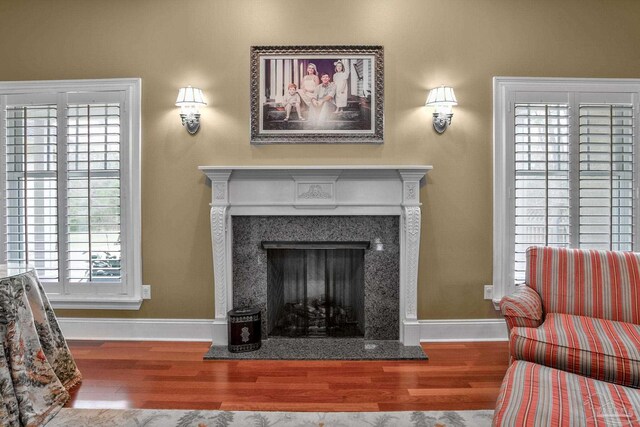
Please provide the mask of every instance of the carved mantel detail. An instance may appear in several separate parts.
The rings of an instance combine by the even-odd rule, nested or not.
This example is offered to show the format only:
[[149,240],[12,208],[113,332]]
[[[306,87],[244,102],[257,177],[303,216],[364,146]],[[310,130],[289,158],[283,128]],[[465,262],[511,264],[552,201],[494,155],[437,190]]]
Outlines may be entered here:
[[329,193],[324,191],[321,184],[311,184],[306,192],[299,194],[298,198],[303,199],[329,199],[333,196]]
[[419,206],[410,206],[404,208],[404,222],[406,238],[406,270],[407,274],[406,279],[406,315],[407,319],[417,319],[417,289],[418,267],[420,238],[421,224],[421,212]]
[[217,182],[213,184],[213,191],[215,200],[225,200],[226,198],[226,183],[224,182]]
[[407,200],[415,200],[417,199],[416,194],[416,189],[418,185],[418,183],[410,182],[406,182],[405,185],[406,192],[406,196]]
[[215,318],[226,318],[226,313],[228,312],[227,299],[227,254],[226,240],[228,228],[228,223],[227,206],[212,206],[210,214],[211,216],[211,223],[213,250],[214,268],[215,298]]
[[213,258],[215,300],[215,318],[213,322],[213,340],[219,346],[227,343],[227,312],[231,309],[233,289],[231,269],[232,265],[232,220],[234,216],[285,216],[289,215],[306,216],[330,215],[334,216],[383,215],[400,216],[402,225],[400,229],[401,234],[399,291],[403,298],[400,304],[400,338],[405,345],[417,345],[420,339],[419,326],[417,319],[417,290],[418,266],[421,226],[420,187],[426,174],[432,167],[427,165],[409,166],[373,166],[342,165],[338,166],[205,166],[199,167],[212,182],[211,189],[212,194],[210,217]]

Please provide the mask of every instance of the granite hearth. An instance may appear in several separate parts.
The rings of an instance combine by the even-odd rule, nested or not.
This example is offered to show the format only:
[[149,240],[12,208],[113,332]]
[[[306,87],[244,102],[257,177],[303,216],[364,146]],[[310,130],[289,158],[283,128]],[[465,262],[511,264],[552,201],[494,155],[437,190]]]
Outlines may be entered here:
[[211,346],[210,350],[204,355],[204,360],[427,360],[428,358],[420,346],[406,346],[396,340],[367,340],[360,338],[271,338],[263,341],[261,348],[255,351],[240,353],[229,352],[226,346]]

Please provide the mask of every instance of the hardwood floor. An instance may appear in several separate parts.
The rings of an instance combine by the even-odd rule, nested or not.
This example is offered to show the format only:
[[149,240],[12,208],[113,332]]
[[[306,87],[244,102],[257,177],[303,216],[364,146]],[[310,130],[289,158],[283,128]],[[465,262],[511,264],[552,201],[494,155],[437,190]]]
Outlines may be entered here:
[[202,357],[209,347],[208,343],[158,342],[70,341],[69,345],[84,378],[83,383],[73,391],[67,407],[86,408],[139,408],[306,411],[376,411],[493,409],[502,379],[508,366],[508,342],[446,343],[426,343],[422,345],[430,359],[426,361],[203,361]]

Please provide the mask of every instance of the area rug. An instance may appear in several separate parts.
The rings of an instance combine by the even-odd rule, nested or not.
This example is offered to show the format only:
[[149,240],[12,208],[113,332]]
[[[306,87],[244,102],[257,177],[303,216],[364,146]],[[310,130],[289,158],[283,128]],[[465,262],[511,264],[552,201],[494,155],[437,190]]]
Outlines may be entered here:
[[420,346],[405,346],[398,340],[366,340],[362,338],[270,338],[262,341],[261,348],[254,351],[238,353],[229,352],[227,346],[221,346],[213,345],[204,356],[204,360],[226,360],[231,359],[248,360],[427,360],[427,357]]
[[296,427],[300,426],[317,427],[394,427],[398,426],[419,427],[487,427],[492,424],[493,410],[459,411],[372,412],[278,412],[183,410],[112,410],[68,409],[64,407],[47,426],[72,427],[246,427]]

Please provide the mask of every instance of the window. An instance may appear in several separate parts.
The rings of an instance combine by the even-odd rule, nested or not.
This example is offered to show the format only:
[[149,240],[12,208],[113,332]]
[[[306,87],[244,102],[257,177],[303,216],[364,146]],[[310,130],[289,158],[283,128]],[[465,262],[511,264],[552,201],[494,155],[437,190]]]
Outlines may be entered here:
[[639,111],[640,80],[606,79],[539,79],[498,77],[494,79],[494,298],[498,299],[512,292],[516,283],[523,283],[525,276],[525,251],[528,246],[542,245],[611,250],[637,250],[638,200],[638,138],[633,134]]
[[65,308],[95,308],[138,309],[141,301],[140,236],[140,79],[21,82],[0,82],[0,157],[3,171],[0,176],[1,204],[0,263],[27,263],[35,268],[54,307]]

